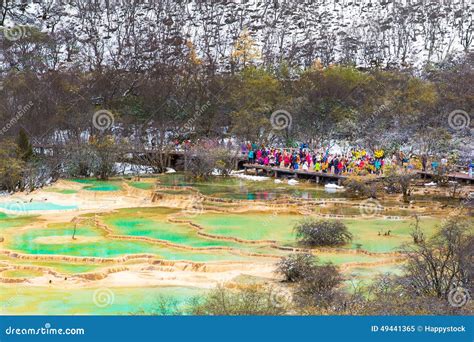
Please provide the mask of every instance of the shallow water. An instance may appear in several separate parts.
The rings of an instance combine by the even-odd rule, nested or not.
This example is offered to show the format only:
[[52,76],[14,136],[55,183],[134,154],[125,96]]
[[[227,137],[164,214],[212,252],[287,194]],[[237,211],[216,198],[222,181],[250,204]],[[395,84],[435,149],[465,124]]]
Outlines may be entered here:
[[[166,246],[162,244],[137,241],[116,240],[107,238],[97,229],[89,227],[78,227],[76,231],[76,240],[72,240],[72,236],[74,228],[70,225],[66,225],[59,227],[56,225],[55,227],[34,229],[20,232],[14,235],[7,242],[8,249],[30,254],[44,254],[110,258],[132,254],[141,254],[146,253],[153,254],[160,258],[168,260],[209,261],[232,260],[244,260],[249,259],[243,256],[232,254],[226,251],[188,251]],[[38,239],[46,237],[53,239],[50,243]],[[64,243],[64,237],[71,238],[70,243]],[[56,237],[62,238],[59,243],[53,243]],[[92,241],[86,239],[91,237],[95,239]]]
[[50,188],[49,188],[45,188],[44,191],[49,192],[58,193],[67,195],[79,193],[78,192],[77,190],[69,189]]
[[232,236],[246,240],[273,240],[282,242],[284,245],[294,241],[293,226],[303,217],[299,215],[293,215],[285,214],[273,215],[270,213],[256,213],[234,214],[227,213],[223,214],[209,213],[205,213],[196,217],[191,217],[190,220],[204,227],[206,232],[211,234],[223,236]]
[[39,220],[36,216],[30,215],[21,215],[7,214],[0,212],[0,229],[2,230],[6,230],[10,228],[20,227],[35,222],[39,222]]
[[163,314],[159,309],[159,303],[162,298],[171,299],[176,302],[178,308],[185,309],[188,302],[192,297],[204,293],[204,289],[184,287],[146,287],[102,288],[80,288],[65,290],[47,287],[17,286],[13,288],[9,286],[0,285],[0,314],[21,315],[25,314],[74,315],[114,315],[119,314],[123,315],[136,314]]
[[143,190],[150,190],[154,188],[154,183],[148,182],[141,182],[135,181],[133,182],[129,182],[129,186],[130,185],[133,187]]
[[172,223],[167,221],[168,215],[180,212],[179,210],[173,210],[162,208],[142,208],[144,209],[132,210],[124,209],[115,213],[104,215],[104,221],[107,225],[115,230],[119,235],[143,236],[168,241],[173,243],[197,247],[225,246],[232,247],[240,247],[239,243],[228,241],[207,239],[198,235],[196,229],[186,224]]
[[[305,216],[282,214],[274,215],[267,213],[225,214],[205,213],[190,220],[202,225],[207,233],[224,236],[233,236],[247,240],[275,240],[284,244],[295,245],[294,226]],[[389,252],[400,249],[402,244],[411,242],[410,229],[415,220],[392,220],[368,218],[340,220],[347,225],[350,232],[354,235],[353,242],[346,248],[360,248],[372,252]],[[431,236],[440,220],[432,218],[423,218],[420,223],[427,236]],[[391,231],[390,236],[382,235],[389,230]]]
[[[272,248],[270,243],[249,243],[258,240],[275,240],[277,245],[296,247],[294,226],[308,215],[266,211],[253,211],[238,213],[214,212],[206,210],[190,213],[181,210],[155,207],[120,209],[105,213],[98,212],[96,217],[117,235],[158,239],[174,244],[181,248],[170,246],[160,242],[112,239],[91,221],[84,222],[78,226],[73,240],[74,225],[68,222],[51,224],[45,227],[43,221],[37,216],[17,215],[11,207],[22,208],[24,212],[46,213],[53,210],[69,210],[77,207],[45,202],[0,204],[0,209],[8,209],[7,213],[0,211],[0,236],[5,238],[0,248],[28,254],[61,255],[110,258],[133,254],[152,254],[159,258],[167,260],[186,260],[200,262],[225,261],[278,261],[249,254],[286,256],[290,251]],[[341,219],[353,235],[353,242],[341,248],[345,250],[318,252],[317,257],[321,263],[330,262],[340,266],[358,262],[357,267],[348,268],[347,274],[350,280],[356,279],[370,282],[383,272],[399,274],[401,270],[399,265],[383,263],[389,261],[387,255],[370,255],[354,252],[349,249],[360,249],[376,253],[398,251],[407,243],[411,243],[410,231],[414,220],[411,215],[414,211],[404,208],[397,208],[401,203],[388,199],[383,205],[392,209],[381,211],[380,215],[400,217],[395,220],[378,217],[364,217],[356,201],[312,207],[312,215],[348,215],[356,217]],[[157,313],[159,297],[163,295],[174,298],[178,306],[183,307],[189,298],[205,291],[199,289],[179,287],[112,288],[114,303],[105,307],[96,306],[92,299],[97,288],[87,288],[64,290],[47,287],[31,287],[18,286],[19,294],[15,286],[3,284],[0,288],[0,299],[6,298],[5,312],[13,314],[143,314]],[[179,173],[141,181],[114,179],[106,182],[86,179],[73,180],[83,185],[83,190],[111,192],[110,196],[119,196],[124,184],[140,190],[152,190],[157,182],[161,193],[192,195],[196,193],[183,187],[192,186],[203,195],[225,199],[267,201],[278,199],[307,199],[344,198],[344,192],[326,193],[323,187],[302,183],[298,185],[276,184],[271,180],[260,182],[246,181],[234,178],[214,179],[196,184]],[[88,264],[18,259],[0,254],[0,264],[16,266],[43,266],[65,275],[99,271],[103,268],[118,265],[110,262],[102,264]],[[3,272],[2,276],[10,278],[31,278],[46,274],[42,271],[21,269]],[[422,217],[420,223],[427,237],[433,234],[442,218]],[[213,200],[203,203],[217,210],[240,207],[240,202],[218,201]],[[169,220],[175,216],[180,219],[186,219],[203,228],[202,232],[212,237],[198,235],[199,229],[186,223],[175,223]],[[46,190],[67,195],[78,191],[53,187]],[[184,248],[200,248],[225,247],[233,250],[193,250]],[[81,216],[87,218],[97,214],[90,213]],[[133,194],[147,194],[135,190]],[[184,188],[177,192],[175,186]],[[245,240],[240,242],[231,238]]]
[[118,191],[122,189],[120,182],[111,180],[112,181],[103,181],[92,179],[73,179],[73,181],[79,183],[84,184],[86,185],[82,188],[85,190],[92,191],[109,191],[113,192],[114,191]]
[[209,180],[196,183],[191,179],[179,173],[159,176],[159,186],[172,186],[177,187],[192,186],[204,195],[221,198],[240,200],[255,200],[262,201],[273,200],[286,197],[290,198],[311,199],[336,198],[340,198],[344,197],[343,193],[339,192],[332,194],[325,191],[324,187],[312,184],[302,183],[293,186],[283,183],[274,183],[273,179],[262,181],[254,182],[231,177],[227,178],[222,178],[214,177]]
[[17,213],[27,214],[31,211],[47,211],[64,210],[68,210],[77,209],[77,205],[64,205],[48,202],[9,202],[5,203],[0,203],[0,209],[3,209]]

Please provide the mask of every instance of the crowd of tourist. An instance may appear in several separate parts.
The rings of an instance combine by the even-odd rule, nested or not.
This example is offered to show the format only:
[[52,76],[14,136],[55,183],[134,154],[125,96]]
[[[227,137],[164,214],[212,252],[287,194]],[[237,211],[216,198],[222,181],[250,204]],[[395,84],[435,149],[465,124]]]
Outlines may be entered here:
[[296,170],[300,169],[305,171],[312,170],[316,172],[331,173],[335,174],[350,173],[355,171],[366,170],[370,173],[378,174],[382,174],[384,166],[386,162],[383,151],[377,151],[372,155],[363,150],[356,150],[346,153],[329,153],[329,150],[323,150],[319,149],[311,150],[305,146],[298,149],[268,148],[264,147],[258,148],[251,147],[247,149],[247,154],[249,163],[270,166],[274,166]]
[[[240,147],[242,154],[246,155],[249,163],[267,166],[334,174],[338,175],[342,174],[366,172],[370,174],[383,175],[385,167],[389,165],[397,165],[408,170],[427,171],[435,173],[443,173],[449,170],[448,160],[445,155],[437,158],[412,154],[406,154],[401,151],[388,155],[382,148],[372,152],[358,148],[352,148],[347,151],[334,153],[329,147],[311,149],[307,144],[302,144],[296,148],[286,148],[259,146],[254,143],[242,143]],[[461,171],[472,178],[474,174],[474,163],[471,159],[467,164],[461,167]],[[192,145],[189,140],[181,142],[177,140],[175,144],[176,150],[182,151]],[[218,147],[237,148],[230,140],[226,142],[213,142],[211,147]]]
[[[384,150],[380,149],[373,152],[369,152],[363,149],[359,149],[353,148],[346,152],[332,153],[329,148],[310,149],[306,144],[302,144],[299,148],[275,148],[255,145],[249,143],[242,145],[242,152],[247,155],[249,163],[275,167],[335,174],[357,173],[363,170],[370,174],[383,175],[385,165],[397,165],[405,168],[408,170],[420,170],[437,172],[443,170],[447,170],[448,162],[447,158],[443,157],[438,160],[432,160],[429,164],[426,159],[411,155],[406,155],[402,152],[395,153],[388,157]],[[471,162],[468,168],[470,177],[472,175],[473,166]]]

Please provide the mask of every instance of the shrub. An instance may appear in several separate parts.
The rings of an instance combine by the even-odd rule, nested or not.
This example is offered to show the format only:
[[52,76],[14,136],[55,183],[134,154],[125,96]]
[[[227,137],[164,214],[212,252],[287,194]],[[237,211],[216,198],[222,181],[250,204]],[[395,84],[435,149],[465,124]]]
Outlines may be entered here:
[[301,279],[316,265],[317,259],[312,254],[308,253],[295,253],[281,259],[277,264],[277,273],[283,275],[286,281],[293,282],[297,281]]
[[201,179],[206,179],[212,176],[213,173],[216,172],[221,175],[226,176],[236,167],[239,155],[238,150],[231,150],[212,141],[202,141],[190,148],[186,153],[186,159],[185,170],[190,172],[194,178]]
[[369,197],[376,198],[377,193],[377,189],[374,183],[369,183],[366,178],[355,175],[350,175],[344,182],[343,184],[346,188],[346,192],[349,196],[354,197]]
[[472,247],[474,244],[474,236],[472,233],[472,223],[461,216],[454,216],[446,220],[437,233],[430,240],[419,242],[417,246],[409,247],[407,251],[407,261],[404,267],[405,270],[404,277],[407,290],[418,295],[435,296],[439,298],[447,298],[450,291],[458,286],[467,287],[471,287],[474,279],[474,274],[472,270]]
[[191,304],[190,313],[196,315],[281,315],[286,313],[289,304],[286,300],[285,296],[280,294],[277,289],[270,288],[257,284],[243,285],[232,288],[220,285],[202,298],[194,298]]
[[324,265],[319,265],[311,267],[301,280],[297,284],[297,289],[295,292],[295,301],[301,306],[309,306],[326,308],[334,303],[336,299],[340,294],[338,290],[339,285],[343,282],[343,278],[337,267],[332,264],[328,264]]
[[407,203],[409,202],[409,197],[413,189],[412,184],[416,174],[411,173],[406,170],[397,168],[392,166],[393,167],[387,167],[385,173],[384,182],[386,189],[388,193],[402,193],[403,201]]
[[64,168],[67,175],[74,177],[87,177],[94,176],[102,180],[106,180],[115,173],[114,167],[115,162],[119,160],[119,145],[123,146],[125,143],[117,141],[111,136],[100,135],[92,137],[89,142],[81,142],[78,144],[71,144],[67,145],[67,154],[63,157],[64,161]]
[[299,243],[312,247],[319,246],[334,246],[346,244],[352,240],[352,235],[348,230],[344,223],[339,221],[327,220],[323,220],[305,219],[297,224],[295,227],[296,237]]
[[18,155],[18,150],[17,145],[13,142],[9,140],[6,140],[0,143],[0,190],[14,191],[21,186],[23,170],[26,164]]

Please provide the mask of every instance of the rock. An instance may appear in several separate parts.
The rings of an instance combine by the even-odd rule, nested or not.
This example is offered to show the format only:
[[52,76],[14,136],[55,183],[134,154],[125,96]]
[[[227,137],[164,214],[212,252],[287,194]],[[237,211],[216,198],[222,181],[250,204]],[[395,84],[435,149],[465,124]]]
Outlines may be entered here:
[[291,179],[289,181],[288,179],[288,184],[291,185],[295,185],[299,183],[297,180]]
[[327,189],[344,189],[344,187],[342,186],[338,186],[340,185],[329,183],[331,184],[326,184],[325,187]]

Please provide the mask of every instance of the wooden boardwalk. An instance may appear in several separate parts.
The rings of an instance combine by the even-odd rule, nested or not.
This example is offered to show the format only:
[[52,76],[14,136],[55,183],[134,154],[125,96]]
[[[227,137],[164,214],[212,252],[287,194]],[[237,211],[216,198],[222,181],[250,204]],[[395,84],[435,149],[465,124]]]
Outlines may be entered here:
[[316,181],[316,183],[333,182],[337,182],[339,185],[348,177],[343,175],[338,175],[331,173],[327,173],[311,171],[301,170],[300,169],[296,170],[285,168],[266,166],[258,164],[249,164],[247,163],[243,165],[245,172],[249,169],[261,170],[268,175],[272,175],[273,177],[278,178],[279,176],[288,175],[298,178],[299,177],[307,179],[312,179]]
[[[298,169],[296,170],[285,168],[266,166],[258,164],[243,163],[243,167],[246,173],[248,169],[253,169],[263,171],[267,175],[277,178],[284,175],[291,176],[295,178],[301,177],[307,179],[313,179],[317,183],[336,182],[340,185],[349,176],[345,175],[337,175],[333,173],[329,173],[317,172],[309,170],[307,171]],[[457,172],[448,175],[449,179],[463,183],[472,184],[474,178],[470,178],[469,175]],[[424,171],[419,171],[415,173],[425,179],[430,179],[436,176],[433,173]],[[380,176],[376,178],[384,178]]]
[[[471,185],[474,180],[474,178],[469,177],[469,175],[464,173],[456,172],[454,172],[447,175],[448,179],[451,180],[460,182],[464,182]],[[430,179],[437,176],[433,173],[432,172],[422,171],[418,171],[417,174],[424,178]]]

